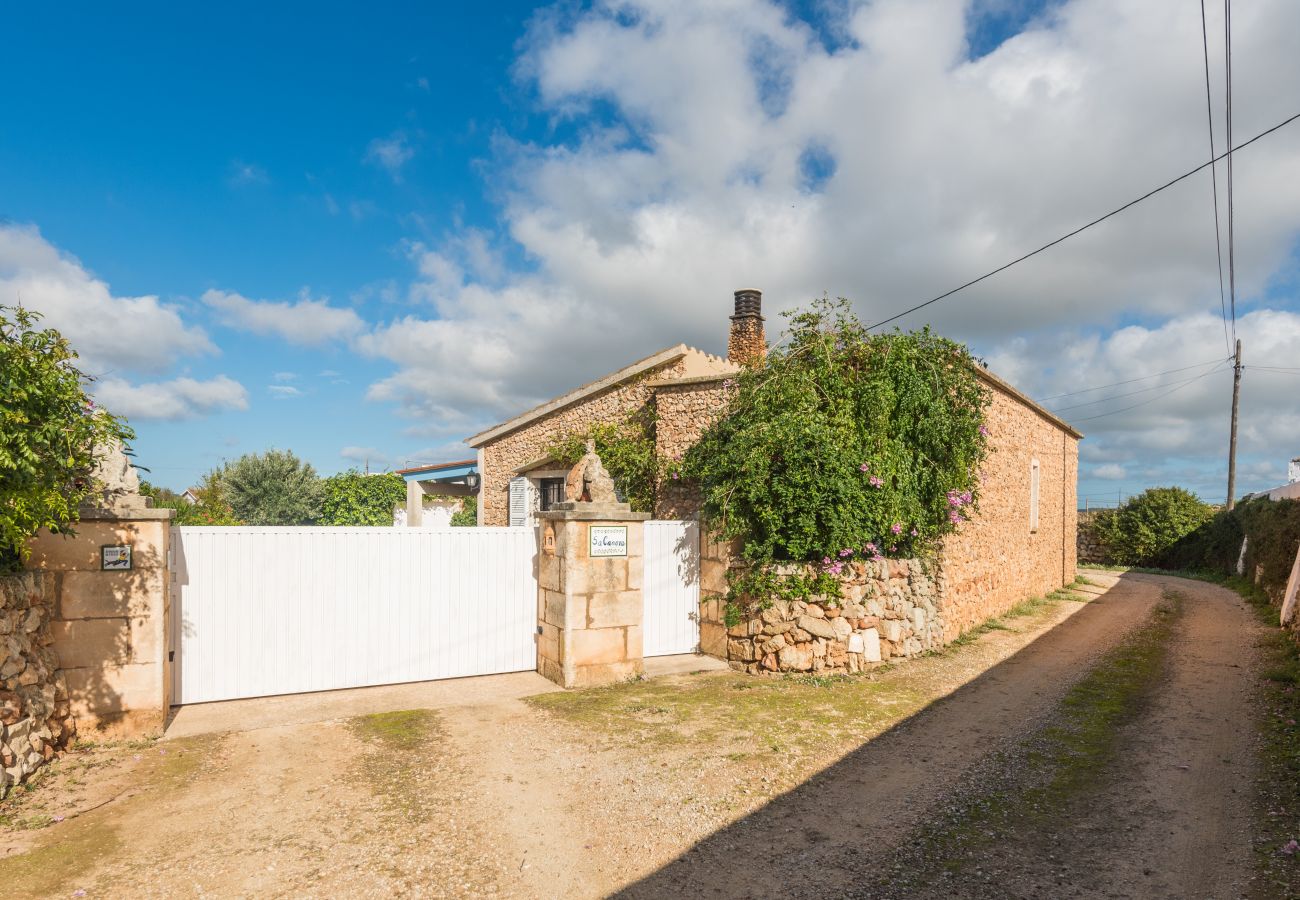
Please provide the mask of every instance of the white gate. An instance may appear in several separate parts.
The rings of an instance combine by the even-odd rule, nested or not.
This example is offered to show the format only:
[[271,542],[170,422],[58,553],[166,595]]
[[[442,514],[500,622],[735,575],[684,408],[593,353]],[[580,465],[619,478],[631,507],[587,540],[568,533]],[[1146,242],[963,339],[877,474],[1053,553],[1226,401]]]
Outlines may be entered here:
[[643,653],[646,657],[695,652],[699,644],[699,527],[695,521],[646,521],[644,528],[644,579]]
[[173,527],[173,698],[177,704],[478,675],[534,669],[537,586],[534,567],[536,540],[532,528],[487,528]]

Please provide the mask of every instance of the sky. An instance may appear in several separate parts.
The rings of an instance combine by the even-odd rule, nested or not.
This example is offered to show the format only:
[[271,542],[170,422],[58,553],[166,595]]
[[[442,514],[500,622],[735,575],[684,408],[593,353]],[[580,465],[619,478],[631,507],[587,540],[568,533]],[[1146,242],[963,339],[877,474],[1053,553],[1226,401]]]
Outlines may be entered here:
[[[464,458],[467,435],[679,341],[722,354],[734,289],[762,289],[769,337],[779,339],[783,312],[825,295],[846,297],[870,324],[978,277],[1210,159],[1200,6],[1181,0],[972,0],[606,2],[556,4],[131,4],[129,14],[92,3],[6,5],[0,16],[0,305],[28,305],[73,341],[100,404],[129,418],[145,478],[180,490],[224,460],[273,447],[293,450],[325,474],[368,464],[372,470]],[[1226,490],[1231,331],[1222,314],[1211,175],[1208,169],[1057,247],[895,323],[910,330],[927,324],[971,347],[991,368],[1082,430],[1080,496],[1097,505],[1154,485],[1181,484],[1218,503]],[[1300,449],[1300,121],[1235,156],[1232,241],[1238,336],[1245,344],[1238,485],[1245,492],[1281,484]],[[1256,0],[1232,16],[1234,144],[1300,112],[1300,3]],[[1225,149],[1223,8],[1211,2],[1207,22],[1215,148]],[[1226,170],[1217,168],[1224,273],[1228,268]]]

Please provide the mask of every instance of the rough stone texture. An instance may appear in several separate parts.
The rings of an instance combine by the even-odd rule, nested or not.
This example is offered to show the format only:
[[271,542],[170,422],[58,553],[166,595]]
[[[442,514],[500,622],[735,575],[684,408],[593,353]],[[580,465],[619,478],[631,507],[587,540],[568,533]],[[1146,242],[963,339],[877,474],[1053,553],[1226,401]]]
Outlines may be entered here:
[[[944,625],[936,585],[929,566],[918,560],[877,562],[859,562],[848,565],[840,579],[841,599],[821,603],[779,601],[729,629],[722,618],[724,591],[702,589],[701,644],[703,651],[727,659],[734,669],[754,673],[765,671],[801,672],[842,671],[856,672],[890,658],[910,657],[943,645]],[[732,547],[710,540],[702,550],[703,566],[713,569],[729,566]]]
[[[538,577],[538,634],[537,672],[564,687],[583,687],[613,682],[639,674],[643,669],[643,594],[633,574],[643,566],[643,522],[648,515],[630,513],[624,503],[621,510],[606,509],[607,504],[572,503],[570,509],[541,513]],[[604,525],[627,526],[628,536],[627,557],[590,557],[589,528]]]
[[693,349],[684,348],[684,354],[662,365],[576,400],[479,445],[481,485],[479,495],[480,525],[503,526],[509,524],[509,483],[524,467],[544,462],[548,446],[572,434],[583,432],[596,424],[618,422],[650,402],[654,391],[650,384],[654,380],[676,378],[707,370],[717,371],[731,368],[723,359]]
[[[1074,580],[1076,571],[1078,441],[1060,426],[1020,400],[1002,382],[985,375],[993,396],[986,417],[991,452],[983,465],[979,513],[944,542],[940,555],[939,585],[945,608],[945,641],[949,641],[1030,596],[1045,595]],[[1030,532],[1030,471],[1033,458],[1040,463],[1039,528]]]
[[1082,511],[1077,512],[1078,518],[1077,538],[1076,542],[1078,562],[1083,563],[1106,564],[1108,560],[1102,544],[1096,534],[1093,526],[1099,516],[1109,511],[1108,510],[1094,509],[1086,512]]
[[0,798],[4,797],[13,786],[27,779],[36,769],[65,748],[76,731],[68,700],[68,688],[54,648],[50,624],[55,613],[56,599],[52,586],[55,579],[40,572],[24,572],[0,577],[0,643],[3,647],[3,661],[0,666]]
[[[734,383],[729,374],[710,378],[700,378],[661,382],[654,384],[654,400],[657,415],[656,436],[656,451],[661,458],[678,461],[724,410]],[[657,519],[678,519],[695,517],[699,513],[700,499],[699,490],[687,481],[669,479],[660,489],[655,512]]]
[[[29,567],[42,572],[51,595],[52,613],[47,634],[59,656],[66,685],[65,698],[81,732],[127,735],[155,733],[162,729],[171,700],[171,673],[169,657],[170,575],[168,567],[171,510],[133,509],[118,512],[84,511],[75,535],[57,535],[43,532],[32,540]],[[131,571],[100,571],[100,546],[128,543],[133,548]]]

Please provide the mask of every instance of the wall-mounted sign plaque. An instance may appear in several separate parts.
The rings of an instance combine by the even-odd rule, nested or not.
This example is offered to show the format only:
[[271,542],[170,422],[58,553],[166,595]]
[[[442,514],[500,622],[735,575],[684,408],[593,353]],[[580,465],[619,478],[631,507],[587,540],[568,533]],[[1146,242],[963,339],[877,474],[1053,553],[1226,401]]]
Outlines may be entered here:
[[132,545],[107,545],[101,547],[101,570],[114,571],[124,571],[132,569]]
[[627,557],[627,526],[594,526],[589,526],[589,557]]

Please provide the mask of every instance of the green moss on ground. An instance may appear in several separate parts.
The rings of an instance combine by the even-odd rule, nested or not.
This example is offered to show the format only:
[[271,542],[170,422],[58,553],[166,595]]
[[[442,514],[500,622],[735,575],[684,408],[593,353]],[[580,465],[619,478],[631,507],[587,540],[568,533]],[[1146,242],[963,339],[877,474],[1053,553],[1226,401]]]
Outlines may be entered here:
[[[159,748],[154,740],[78,744],[80,752],[93,751],[101,757],[89,759],[65,757],[38,779],[30,790],[17,790],[0,805],[0,824],[9,827],[42,827],[50,829],[43,841],[29,851],[0,858],[0,882],[6,894],[17,897],[64,895],[78,888],[89,888],[87,874],[117,853],[122,843],[122,819],[136,804],[155,799],[159,793],[176,791],[196,775],[220,740],[220,736],[204,736],[167,742]],[[57,791],[65,770],[90,770],[112,764],[103,754],[150,752],[151,758],[134,773],[134,795],[58,822],[49,814],[26,811],[27,806],[41,800],[49,800],[48,792]]]
[[355,717],[347,722],[352,732],[368,747],[355,765],[354,774],[369,785],[385,804],[390,814],[397,817],[425,820],[434,814],[435,795],[429,789],[430,775],[427,771],[429,764],[439,758],[446,742],[437,713],[431,710],[404,710]]

